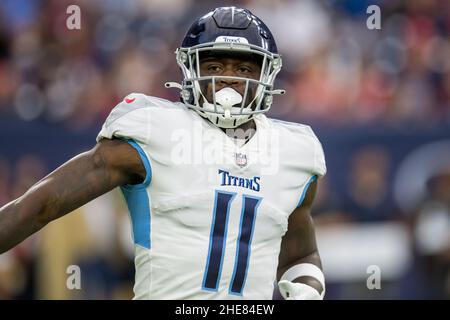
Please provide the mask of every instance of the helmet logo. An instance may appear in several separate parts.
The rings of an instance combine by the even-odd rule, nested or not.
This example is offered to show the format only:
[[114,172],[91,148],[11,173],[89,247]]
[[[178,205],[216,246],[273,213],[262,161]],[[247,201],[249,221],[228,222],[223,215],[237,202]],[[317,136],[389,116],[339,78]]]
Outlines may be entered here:
[[248,45],[249,43],[247,39],[243,37],[229,36],[220,36],[216,38],[215,42],[218,43],[218,42],[225,43],[229,43],[244,44]]

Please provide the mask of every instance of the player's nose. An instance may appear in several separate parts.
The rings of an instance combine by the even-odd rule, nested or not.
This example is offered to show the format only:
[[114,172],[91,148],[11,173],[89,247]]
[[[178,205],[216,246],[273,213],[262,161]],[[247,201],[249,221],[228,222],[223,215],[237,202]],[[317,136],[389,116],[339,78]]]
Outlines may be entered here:
[[[235,79],[220,78],[219,80],[219,84],[226,86],[231,86],[239,84],[240,82],[239,80]],[[233,68],[226,68],[222,74],[222,76],[229,77],[235,77],[237,76],[235,72],[231,69]]]
[[219,82],[220,85],[227,86],[234,86],[239,84],[241,82],[235,79],[220,79]]

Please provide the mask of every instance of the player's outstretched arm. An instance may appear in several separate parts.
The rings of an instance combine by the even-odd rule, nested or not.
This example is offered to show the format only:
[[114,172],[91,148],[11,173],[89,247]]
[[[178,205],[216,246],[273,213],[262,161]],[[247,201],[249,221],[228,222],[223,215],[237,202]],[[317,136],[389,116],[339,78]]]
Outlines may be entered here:
[[290,215],[288,225],[288,230],[283,238],[280,252],[278,272],[279,287],[280,291],[284,298],[297,299],[319,299],[323,298],[325,288],[321,264],[321,261],[316,242],[314,225],[311,215],[311,208],[316,192],[317,186],[317,182],[315,181],[310,184],[302,204]]
[[0,253],[7,251],[52,221],[68,213],[120,185],[140,183],[144,178],[146,173],[137,151],[125,141],[103,139],[92,149],[75,157],[38,182],[19,198],[9,203],[0,209]]

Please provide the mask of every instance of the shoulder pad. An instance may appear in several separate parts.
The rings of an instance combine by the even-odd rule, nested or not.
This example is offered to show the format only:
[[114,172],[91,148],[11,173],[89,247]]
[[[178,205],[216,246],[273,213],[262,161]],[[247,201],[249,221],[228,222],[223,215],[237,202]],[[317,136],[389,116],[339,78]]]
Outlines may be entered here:
[[308,125],[292,122],[285,121],[276,119],[270,119],[270,121],[276,125],[279,125],[293,132],[306,135],[312,137],[317,138],[311,127]]
[[141,93],[132,93],[127,95],[124,99],[113,108],[109,116],[106,121],[107,126],[111,123],[127,114],[136,110],[155,107],[156,108],[161,108],[178,107],[178,105],[168,100],[162,99],[157,97],[149,96],[145,95]]

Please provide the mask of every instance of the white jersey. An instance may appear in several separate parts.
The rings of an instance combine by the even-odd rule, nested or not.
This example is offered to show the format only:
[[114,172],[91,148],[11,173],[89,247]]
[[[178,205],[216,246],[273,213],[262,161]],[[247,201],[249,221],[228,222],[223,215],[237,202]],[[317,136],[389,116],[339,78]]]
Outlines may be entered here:
[[288,217],[301,203],[310,182],[326,173],[324,155],[321,145],[309,126],[273,120],[261,114],[255,117],[256,133],[245,145],[239,146],[219,128],[182,104],[140,94],[131,94],[113,109],[96,140],[117,137],[126,140],[138,150],[147,171],[147,176],[143,184],[123,186],[122,190],[130,212],[135,248],[135,299],[271,299],[275,283],[281,240],[287,229]]

